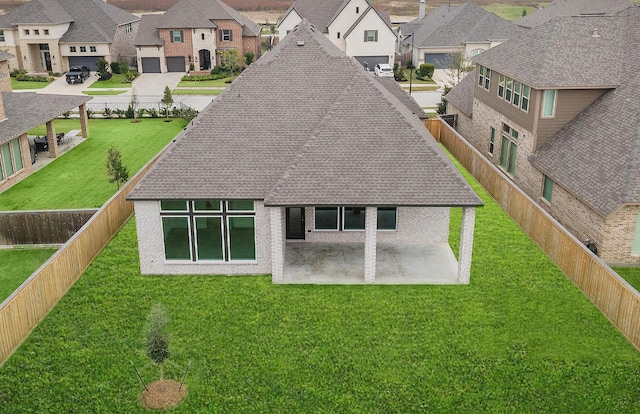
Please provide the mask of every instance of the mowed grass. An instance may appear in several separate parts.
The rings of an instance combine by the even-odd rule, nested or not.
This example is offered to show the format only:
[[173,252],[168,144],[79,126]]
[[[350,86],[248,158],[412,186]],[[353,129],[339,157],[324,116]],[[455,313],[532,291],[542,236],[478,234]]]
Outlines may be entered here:
[[[158,378],[159,372],[145,359],[143,326],[153,304],[166,303],[170,313],[171,353],[165,376],[179,381],[188,362],[192,364],[185,383],[189,392],[184,402],[171,412],[314,413],[467,413],[490,412],[620,413],[640,412],[640,354],[474,182],[486,205],[478,210],[471,281],[469,286],[337,286],[273,285],[269,276],[241,277],[207,276],[141,276],[139,270],[135,224],[132,219],[92,264],[82,277],[0,370],[0,406],[11,412],[147,412],[137,404],[141,386],[130,364],[138,367],[147,383]],[[460,211],[455,209],[451,221],[451,243],[457,252]]]
[[225,90],[223,89],[174,89],[173,91],[172,89],[172,94],[179,95],[219,95]]
[[501,17],[506,20],[514,21],[522,17],[523,10],[526,10],[527,15],[534,13],[536,10],[536,8],[529,6],[514,5],[498,3],[486,5],[481,6],[486,10],[495,14]]
[[182,80],[178,83],[178,87],[226,87],[230,85],[229,81],[233,81],[238,76],[235,76],[226,78],[214,80],[192,81],[186,81]]
[[640,291],[640,267],[617,267],[613,269],[631,285],[637,290]]
[[50,84],[50,82],[46,82],[24,81],[19,81],[12,77],[11,80],[11,85],[13,90],[21,90],[40,89],[44,88]]
[[[92,208],[100,206],[118,190],[116,184],[110,183],[106,170],[106,155],[108,148],[113,146],[121,153],[123,165],[127,167],[131,177],[177,135],[185,125],[183,119],[174,119],[171,123],[159,119],[146,119],[136,124],[127,119],[89,119],[89,138],[42,169],[0,194],[0,211],[13,210],[82,208]],[[80,129],[79,119],[58,119],[54,121],[55,132],[67,132],[72,129]],[[29,132],[30,135],[44,135],[46,129],[42,126]]]
[[92,96],[113,95],[119,95],[124,93],[127,91],[121,90],[86,90],[81,93]]
[[107,80],[98,80],[92,83],[88,88],[92,88],[96,89],[103,88],[131,88],[131,82],[126,82],[126,74],[113,74],[111,78]]
[[16,289],[41,265],[57,250],[43,247],[42,249],[0,249],[0,304]]

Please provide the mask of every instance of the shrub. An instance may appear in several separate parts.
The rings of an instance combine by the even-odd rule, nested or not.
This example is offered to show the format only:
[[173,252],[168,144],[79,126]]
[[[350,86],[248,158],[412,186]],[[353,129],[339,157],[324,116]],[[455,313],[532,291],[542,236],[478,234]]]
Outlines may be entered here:
[[427,80],[431,79],[434,73],[435,69],[435,65],[430,63],[425,63],[420,65],[420,66],[416,71],[416,77],[421,80]]
[[106,119],[108,119],[112,117],[113,111],[109,108],[105,106],[104,110],[103,111],[103,117]]
[[189,122],[193,119],[198,115],[198,111],[194,109],[190,108],[185,108],[180,111],[180,117],[186,121],[187,122]]
[[26,75],[26,70],[13,69],[10,73],[10,77],[17,78],[18,75],[23,74],[21,75]]
[[106,80],[111,79],[112,75],[109,71],[109,65],[107,61],[103,58],[99,58],[96,62],[97,69],[96,72],[97,72],[97,76],[99,76],[99,80]]
[[113,113],[116,117],[121,118],[125,118],[126,116],[126,111],[118,108],[114,110],[113,109]]
[[402,82],[407,81],[406,77],[405,77],[403,68],[397,63],[394,63],[393,71],[394,77],[394,79],[398,82]]
[[21,72],[14,76],[16,80],[20,81],[41,82],[50,82],[51,78],[43,76],[37,75],[33,76],[31,75],[27,75]]
[[144,117],[145,113],[147,113],[147,110],[144,108],[140,108],[136,110],[137,116],[137,118],[141,118]]
[[213,75],[224,74],[222,73],[227,73],[225,69],[221,66],[214,66],[211,70],[211,74]]
[[436,108],[436,112],[441,115],[445,114],[446,112],[446,101],[445,96],[452,88],[449,86],[444,86],[444,91],[442,95],[441,100],[437,105]]
[[154,108],[150,109],[147,112],[151,118],[157,118],[159,117],[158,110]]
[[248,52],[244,54],[245,60],[245,65],[248,66],[252,63],[255,55],[251,52]]
[[62,114],[64,119],[69,119],[70,115],[70,111],[67,111]]
[[134,118],[136,113],[136,112],[132,104],[129,104],[127,108],[124,112],[124,117],[127,118]]
[[89,109],[86,110],[87,116],[89,119],[93,118],[93,111]]

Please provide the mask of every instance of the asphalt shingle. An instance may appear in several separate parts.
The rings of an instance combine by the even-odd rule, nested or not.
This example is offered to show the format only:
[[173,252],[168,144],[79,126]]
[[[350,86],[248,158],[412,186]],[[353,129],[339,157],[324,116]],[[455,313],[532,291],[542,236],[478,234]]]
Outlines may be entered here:
[[557,17],[585,15],[593,15],[614,14],[628,7],[631,3],[627,0],[609,0],[605,1],[599,0],[554,0],[551,4],[525,16],[515,21],[516,25],[528,28],[533,28],[543,24]]
[[237,80],[199,115],[194,124],[185,130],[131,193],[130,199],[200,199],[241,198],[264,199],[267,205],[447,205],[470,206],[482,203],[424,127],[419,119],[353,59],[345,55],[323,35],[305,20],[271,51],[246,69]]

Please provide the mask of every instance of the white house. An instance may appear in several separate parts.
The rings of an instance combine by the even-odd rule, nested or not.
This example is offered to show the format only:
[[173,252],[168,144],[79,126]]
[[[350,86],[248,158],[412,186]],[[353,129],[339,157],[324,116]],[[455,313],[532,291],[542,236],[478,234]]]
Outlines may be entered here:
[[381,12],[372,7],[367,0],[329,0],[320,2],[313,0],[297,0],[285,13],[278,23],[280,40],[305,18],[347,55],[355,58],[364,66],[371,70],[378,63],[388,63],[393,65],[395,58],[395,48],[397,37],[391,26],[389,14]]

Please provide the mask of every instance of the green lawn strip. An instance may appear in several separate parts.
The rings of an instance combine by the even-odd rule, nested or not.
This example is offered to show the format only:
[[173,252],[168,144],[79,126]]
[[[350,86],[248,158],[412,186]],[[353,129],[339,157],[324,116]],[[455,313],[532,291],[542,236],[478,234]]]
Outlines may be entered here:
[[[633,347],[474,181],[470,181],[486,204],[477,213],[471,284],[467,286],[345,286],[273,285],[269,276],[242,277],[204,276],[142,276],[139,272],[135,223],[132,219],[90,266],[83,276],[0,370],[0,406],[11,407],[13,412],[147,412],[138,405],[138,394],[142,390],[129,361],[139,368],[146,382],[158,379],[158,369],[149,365],[144,353],[143,326],[152,306],[161,301],[170,311],[171,363],[165,369],[166,377],[179,380],[188,361],[192,363],[186,383],[190,394],[173,413],[230,412],[256,413],[273,412],[555,412],[560,413],[639,412],[640,394],[637,384],[640,356]],[[451,221],[451,243],[457,252],[461,210],[454,208]]]
[[92,96],[107,95],[118,95],[122,94],[126,92],[126,90],[86,90],[81,93]]
[[221,89],[197,89],[193,88],[195,89],[176,89],[172,90],[172,94],[179,95],[219,95],[224,91]]
[[0,304],[16,289],[41,265],[57,250],[49,248],[25,249],[15,249],[0,249]]
[[126,82],[125,78],[126,74],[114,74],[111,78],[107,80],[98,80],[92,83],[88,88],[94,88],[98,89],[103,88],[131,88],[131,82]]
[[[171,122],[165,122],[162,118],[155,119],[145,118],[142,122],[132,123],[130,119],[89,120],[89,138],[45,167],[9,189],[0,194],[0,210],[51,209],[74,208],[92,208],[100,206],[117,191],[116,185],[108,182],[106,170],[106,153],[108,148],[113,146],[121,152],[123,164],[128,168],[130,177],[152,158],[181,131],[185,124],[182,119],[175,119]],[[54,121],[55,132],[67,132],[72,129],[80,129],[79,119],[58,119]],[[30,135],[43,135],[46,129],[42,126],[29,132]]]
[[481,6],[486,10],[495,14],[501,17],[506,20],[513,21],[518,19],[522,17],[523,8],[528,15],[536,11],[535,7],[496,3],[488,5]]
[[13,90],[23,90],[36,89],[40,89],[44,88],[50,84],[49,82],[24,81],[19,81],[12,77],[11,80],[11,85]]
[[616,267],[614,269],[617,273],[637,290],[640,291],[640,267]]
[[230,84],[226,81],[233,80],[237,77],[236,76],[232,77],[215,80],[191,81],[180,81],[177,86],[180,87],[226,87]]
[[409,88],[413,92],[436,91],[439,90],[441,86],[435,85],[414,85],[410,88],[408,84],[401,84],[402,88],[407,91],[409,91]]
[[404,69],[404,74],[407,81],[400,83],[400,85],[409,85],[411,77],[412,76],[412,80],[411,83],[414,85],[436,85],[435,81],[431,80],[421,80],[416,77],[416,69],[413,70],[413,75],[412,75],[411,74],[411,70],[409,69]]

